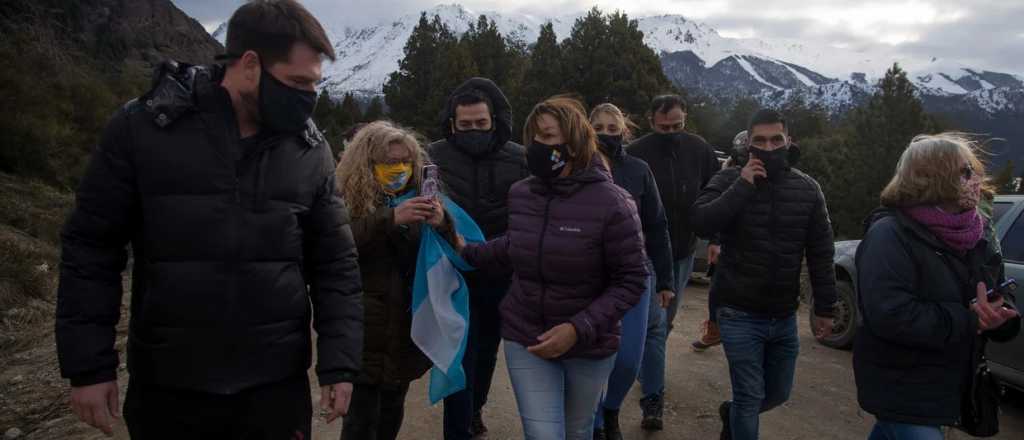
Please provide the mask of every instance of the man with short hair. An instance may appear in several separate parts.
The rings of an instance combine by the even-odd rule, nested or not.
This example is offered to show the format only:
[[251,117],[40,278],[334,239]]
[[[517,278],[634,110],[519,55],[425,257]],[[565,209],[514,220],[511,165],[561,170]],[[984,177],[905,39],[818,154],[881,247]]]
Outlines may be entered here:
[[686,103],[679,95],[663,95],[655,98],[650,105],[649,122],[655,131],[633,142],[626,151],[647,162],[654,175],[668,219],[674,264],[673,280],[656,279],[658,295],[651,303],[646,343],[639,378],[642,383],[643,396],[641,406],[643,412],[642,427],[648,431],[662,430],[665,385],[666,342],[692,270],[696,239],[689,222],[690,207],[700,191],[720,168],[717,156],[711,146],[698,136],[685,132]]
[[794,167],[797,155],[788,135],[785,119],[774,110],[759,110],[748,124],[748,159],[745,165],[727,168],[715,175],[696,201],[691,213],[692,224],[698,234],[718,234],[722,248],[712,288],[717,299],[718,322],[723,346],[729,365],[734,400],[720,404],[719,413],[723,423],[722,439],[750,440],[758,438],[759,414],[787,402],[792,387],[799,346],[796,312],[799,306],[800,276],[805,255],[814,297],[814,333],[819,339],[827,337],[831,331],[835,290],[833,234],[824,196],[817,182]]
[[311,363],[310,317],[317,332],[317,373],[321,389],[321,405],[329,422],[346,413],[354,379],[360,367],[363,337],[361,291],[356,252],[346,210],[335,193],[334,164],[329,146],[311,121],[323,57],[334,59],[333,49],[320,23],[295,0],[256,0],[241,6],[228,21],[226,66],[189,66],[168,61],[158,69],[151,91],[114,113],[78,189],[76,206],[65,225],[55,334],[62,374],[72,382],[71,405],[78,418],[110,435],[118,413],[117,354],[114,344],[122,297],[121,275],[129,258],[125,247],[130,243],[133,255],[132,291],[128,345],[129,382],[124,409],[130,435],[137,439],[223,438],[228,439],[310,439],[312,411],[307,371]]
[[[427,150],[432,161],[439,166],[446,193],[476,221],[489,241],[506,233],[508,216],[508,193],[512,184],[528,176],[524,147],[511,141],[512,133],[512,110],[506,97],[493,81],[483,78],[472,78],[455,89],[450,96],[443,112],[441,128],[446,137],[429,145]],[[466,389],[444,400],[444,435],[446,440],[467,440],[487,432],[482,417],[482,410],[487,400],[501,338],[498,306],[510,287],[511,279],[488,277],[469,272],[466,277],[470,292],[470,325],[463,367],[466,374]]]

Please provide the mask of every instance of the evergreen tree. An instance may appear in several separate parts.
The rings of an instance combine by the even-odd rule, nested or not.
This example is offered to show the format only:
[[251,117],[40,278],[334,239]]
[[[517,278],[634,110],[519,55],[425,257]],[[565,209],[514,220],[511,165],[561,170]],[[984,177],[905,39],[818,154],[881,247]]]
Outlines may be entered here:
[[989,183],[996,189],[999,194],[1012,194],[1017,192],[1015,177],[1015,165],[1013,160],[1009,160],[1005,166],[997,173],[990,178]]
[[363,118],[362,112],[352,93],[346,93],[340,107],[339,118],[339,124],[341,127],[346,129],[357,122],[361,121]]
[[374,97],[370,102],[366,111],[362,119],[363,122],[371,122],[379,120],[384,117],[384,112],[383,103],[380,97]]
[[529,66],[525,71],[519,91],[513,98],[516,104],[515,108],[525,116],[530,111],[534,105],[547,98],[562,92],[564,75],[562,52],[556,38],[552,23],[548,22],[541,27],[537,42],[533,45],[528,62]]

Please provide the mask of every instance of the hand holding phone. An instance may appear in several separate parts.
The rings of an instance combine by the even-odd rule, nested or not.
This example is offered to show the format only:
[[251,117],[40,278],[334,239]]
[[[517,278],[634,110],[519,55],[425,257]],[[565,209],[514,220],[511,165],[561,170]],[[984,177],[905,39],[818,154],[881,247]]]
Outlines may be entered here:
[[[986,293],[986,298],[988,302],[996,302],[1004,296],[1015,291],[1017,284],[1016,280],[1013,278],[1008,278],[1008,279],[995,288],[989,289]],[[977,298],[973,298],[970,304],[976,304],[978,300]]]

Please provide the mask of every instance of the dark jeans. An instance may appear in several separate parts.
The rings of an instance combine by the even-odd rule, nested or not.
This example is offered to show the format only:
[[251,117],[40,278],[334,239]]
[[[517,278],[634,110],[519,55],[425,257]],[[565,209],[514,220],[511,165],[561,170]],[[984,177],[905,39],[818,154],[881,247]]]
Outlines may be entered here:
[[761,317],[723,305],[718,308],[718,322],[729,367],[733,396],[730,413],[731,439],[736,440],[757,440],[759,430],[759,414],[770,410],[786,402],[789,398],[794,380],[795,367],[799,349],[796,314],[781,319]]
[[393,440],[397,438],[404,418],[404,402],[410,385],[390,386],[355,384],[349,411],[344,418],[341,436],[341,440]]
[[164,388],[132,381],[129,385],[124,405],[124,416],[131,438],[138,440],[220,439],[245,440],[302,440],[311,439],[312,400],[308,378],[304,375],[292,379],[260,386],[230,395],[209,394],[203,392]]
[[943,440],[944,434],[939,426],[915,425],[877,420],[872,432],[869,435],[868,440]]
[[501,339],[501,322],[498,304],[508,290],[507,285],[497,288],[472,290],[471,295],[479,295],[483,299],[471,304],[469,333],[466,350],[463,360],[463,366],[466,377],[467,388],[444,399],[444,440],[472,440],[471,428],[474,415],[481,412],[487,400],[497,359],[497,355]]

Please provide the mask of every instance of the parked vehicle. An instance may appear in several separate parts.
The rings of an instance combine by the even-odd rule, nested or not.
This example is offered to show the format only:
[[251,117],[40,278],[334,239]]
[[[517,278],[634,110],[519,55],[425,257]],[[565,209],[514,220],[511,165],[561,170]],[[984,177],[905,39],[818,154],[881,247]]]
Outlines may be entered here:
[[[851,346],[860,318],[857,303],[855,253],[860,241],[842,241],[836,243],[835,264],[838,298],[833,336],[821,341],[822,345],[845,350]],[[1024,283],[1024,214],[1024,196],[1014,195],[996,196],[993,214],[997,238],[1001,244],[1007,278],[1013,278]],[[987,352],[990,367],[995,375],[1006,385],[1019,389],[1024,390],[1024,337],[1019,337],[1007,343],[988,343]],[[813,296],[805,295],[812,306],[807,308],[813,311]],[[1024,296],[1017,295],[1020,302],[1024,304]]]

